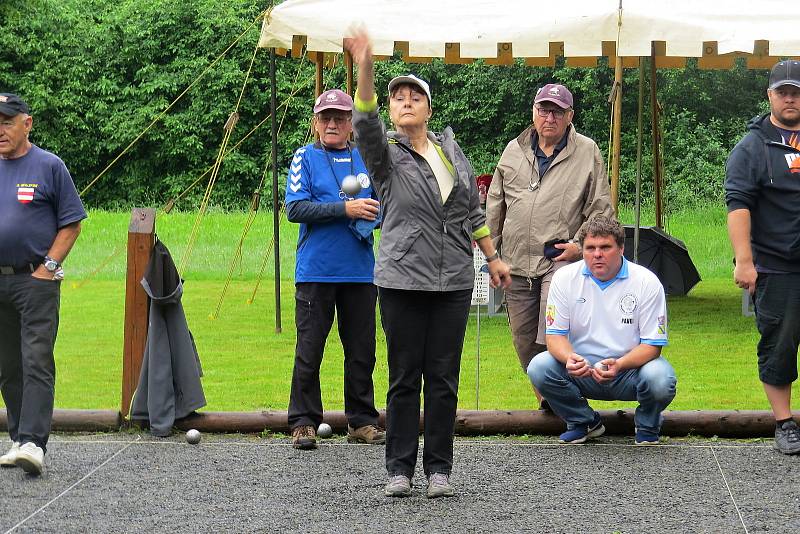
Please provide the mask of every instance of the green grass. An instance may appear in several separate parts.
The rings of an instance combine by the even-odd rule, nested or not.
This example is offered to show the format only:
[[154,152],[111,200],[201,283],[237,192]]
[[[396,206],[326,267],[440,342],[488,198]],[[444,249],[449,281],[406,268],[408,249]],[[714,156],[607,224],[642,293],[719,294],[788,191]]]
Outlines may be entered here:
[[[282,334],[275,333],[275,306],[272,256],[253,302],[249,304],[272,233],[272,217],[267,213],[258,216],[245,243],[242,263],[237,267],[218,316],[212,320],[222,292],[229,266],[247,216],[242,213],[214,213],[205,217],[186,274],[184,307],[199,350],[205,374],[203,382],[210,410],[287,409],[294,349],[293,290],[294,248],[298,226],[283,221],[281,228],[281,252]],[[731,251],[726,237],[724,208],[709,208],[675,215],[669,220],[669,233],[685,241],[704,280],[686,297],[669,298],[670,342],[664,353],[678,372],[678,394],[670,409],[768,409],[757,375],[755,349],[757,335],[752,318],[741,317],[740,292],[730,280]],[[84,224],[84,229],[66,265],[68,279],[63,285],[61,324],[56,349],[57,371],[56,407],[62,408],[118,409],[121,384],[125,251],[129,213],[94,212]],[[480,364],[480,409],[531,409],[535,404],[527,377],[520,371],[505,317],[481,317]],[[343,409],[342,353],[335,327],[329,338],[322,368],[323,399],[326,409]],[[176,213],[158,216],[157,232],[179,262],[194,222],[194,213]],[[474,314],[470,319],[462,359],[459,408],[475,409],[476,321]],[[376,405],[384,407],[387,382],[385,340],[379,327],[375,373]],[[599,408],[631,407],[632,403],[595,402]],[[634,218],[629,210],[621,211],[626,223]],[[652,224],[652,214],[643,215],[642,225]],[[108,264],[95,275],[91,274],[99,264]]]

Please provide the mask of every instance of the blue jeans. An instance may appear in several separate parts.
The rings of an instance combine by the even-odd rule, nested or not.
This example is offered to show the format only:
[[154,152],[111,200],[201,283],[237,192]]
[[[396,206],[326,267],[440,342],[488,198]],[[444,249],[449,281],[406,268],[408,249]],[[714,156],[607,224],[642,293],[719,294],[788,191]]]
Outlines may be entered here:
[[[590,424],[594,418],[594,412],[586,399],[638,401],[639,405],[636,410],[634,420],[637,428],[657,434],[660,430],[662,419],[661,412],[670,404],[676,393],[676,375],[671,365],[662,357],[654,359],[637,369],[630,369],[623,372],[607,384],[600,384],[591,377],[579,378],[569,375],[564,364],[555,359],[549,352],[543,352],[534,357],[527,369],[531,381],[549,403],[553,411],[565,421],[568,429]],[[591,366],[606,356],[584,356]]]

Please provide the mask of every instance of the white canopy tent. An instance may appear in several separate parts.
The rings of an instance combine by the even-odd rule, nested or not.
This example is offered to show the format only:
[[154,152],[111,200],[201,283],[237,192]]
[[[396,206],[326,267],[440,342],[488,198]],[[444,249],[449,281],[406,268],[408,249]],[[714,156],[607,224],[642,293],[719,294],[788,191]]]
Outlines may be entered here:
[[[449,63],[468,63],[480,57],[490,64],[508,64],[521,57],[530,66],[553,66],[557,57],[564,57],[569,66],[595,67],[598,57],[606,57],[615,68],[614,112],[612,121],[611,172],[612,198],[616,207],[618,196],[622,68],[638,66],[640,56],[652,57],[651,68],[682,67],[688,57],[698,58],[699,68],[730,68],[738,57],[745,57],[749,68],[769,68],[782,57],[800,57],[800,15],[791,13],[784,2],[776,0],[705,0],[563,0],[552,2],[537,0],[507,0],[500,2],[485,0],[408,0],[401,2],[378,0],[287,0],[273,8],[264,20],[259,45],[298,57],[305,51],[317,65],[317,93],[321,92],[322,66],[330,55],[343,53],[342,41],[353,24],[365,26],[369,32],[378,58],[386,58],[399,51],[406,62],[425,62],[438,57]],[[348,65],[348,91],[352,92],[352,66],[345,54]]]
[[375,54],[388,56],[398,49],[412,58],[438,57],[457,62],[478,58],[505,60],[512,58],[532,59],[535,64],[560,56],[575,59],[574,64],[601,56],[615,57],[618,42],[619,56],[633,58],[650,56],[654,45],[661,66],[677,66],[684,57],[717,58],[706,62],[709,67],[726,67],[735,56],[746,55],[752,67],[764,68],[774,63],[779,56],[800,56],[800,38],[797,31],[800,15],[794,14],[785,2],[774,0],[706,0],[564,0],[553,2],[537,0],[506,0],[502,2],[482,0],[407,0],[400,2],[374,0],[289,0],[276,6],[264,21],[259,46],[296,50],[304,46],[308,52],[342,53],[342,39],[352,24],[364,24],[373,38]]
[[[561,56],[569,66],[594,67],[599,57],[608,57],[608,65],[615,67],[615,83],[613,88],[612,141],[610,149],[612,203],[617,207],[619,175],[623,67],[640,67],[640,57],[651,57],[651,106],[656,109],[655,69],[684,66],[687,58],[697,58],[698,68],[731,68],[737,58],[745,58],[748,68],[768,69],[783,57],[800,57],[800,17],[785,2],[776,0],[572,0],[543,1],[539,0],[405,0],[401,2],[381,0],[288,0],[274,7],[264,19],[259,46],[298,58],[305,52],[317,65],[317,94],[321,93],[322,67],[343,50],[342,43],[352,25],[364,25],[370,34],[376,59],[385,59],[398,52],[405,62],[426,62],[439,57],[447,63],[468,63],[480,58],[489,64],[510,64],[520,58],[529,66],[553,66]],[[652,113],[657,226],[662,227],[659,163],[658,112]],[[346,89],[352,93],[352,62],[345,52],[348,76]],[[639,169],[637,173],[637,214],[635,242],[638,246],[638,213]],[[640,111],[643,92],[640,84]]]

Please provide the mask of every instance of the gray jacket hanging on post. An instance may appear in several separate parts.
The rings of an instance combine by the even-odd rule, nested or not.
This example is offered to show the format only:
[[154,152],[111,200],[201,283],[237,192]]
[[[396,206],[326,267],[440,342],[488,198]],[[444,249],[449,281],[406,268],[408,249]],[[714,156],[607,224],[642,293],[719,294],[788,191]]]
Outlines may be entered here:
[[181,279],[168,249],[157,239],[145,275],[141,283],[150,300],[148,334],[138,386],[131,407],[131,419],[149,420],[151,433],[156,436],[169,436],[175,420],[185,417],[206,404],[200,379],[202,371],[196,347],[187,323],[181,302],[183,288]]

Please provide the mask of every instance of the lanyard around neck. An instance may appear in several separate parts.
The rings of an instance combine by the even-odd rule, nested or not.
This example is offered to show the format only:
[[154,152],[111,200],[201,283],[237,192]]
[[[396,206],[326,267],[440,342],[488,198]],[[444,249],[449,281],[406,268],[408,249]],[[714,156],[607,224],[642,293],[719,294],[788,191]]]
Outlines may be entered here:
[[[331,173],[339,188],[339,193],[338,195],[340,199],[345,199],[349,197],[345,194],[342,189],[342,181],[337,177],[330,154],[324,144],[320,143],[322,147],[326,157]],[[349,175],[355,176],[353,156],[351,147],[349,142],[345,145],[348,151],[348,155],[350,160],[350,171]]]

